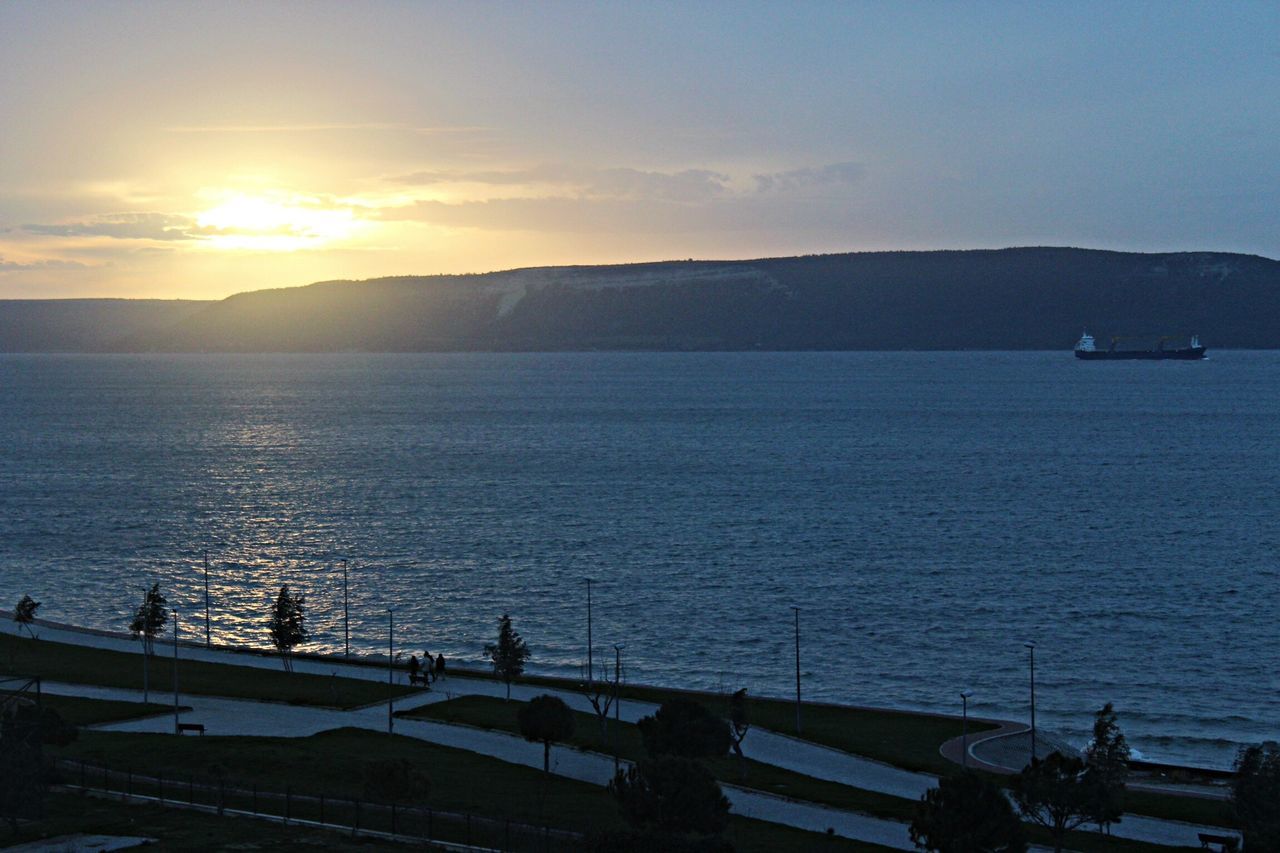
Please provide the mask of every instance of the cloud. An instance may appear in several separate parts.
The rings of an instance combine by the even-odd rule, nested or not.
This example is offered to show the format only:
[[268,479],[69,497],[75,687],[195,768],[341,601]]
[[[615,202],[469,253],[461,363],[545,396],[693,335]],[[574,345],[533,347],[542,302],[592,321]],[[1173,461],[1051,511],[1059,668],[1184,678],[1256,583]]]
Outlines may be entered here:
[[701,201],[721,196],[727,192],[730,176],[707,169],[689,169],[672,172],[645,170],[624,167],[602,168],[586,168],[557,164],[547,164],[526,169],[465,171],[459,170],[420,171],[386,179],[393,182],[408,185],[427,186],[447,183],[498,186],[523,186],[545,184],[561,187],[564,197],[655,199],[675,201]]
[[44,259],[28,262],[9,261],[0,256],[0,273],[40,270],[71,269],[86,268],[86,265],[78,262],[55,259]]
[[243,134],[254,133],[278,133],[366,130],[389,130],[408,129],[406,125],[395,123],[370,122],[368,123],[316,123],[265,125],[191,125],[170,126],[162,128],[163,132],[180,134],[213,133]]
[[24,224],[20,230],[39,235],[62,237],[97,236],[119,239],[180,240],[194,239],[195,221],[186,216],[161,213],[122,213],[100,216],[86,222],[58,224]]
[[808,167],[786,171],[754,175],[758,192],[763,193],[777,192],[782,193],[815,188],[852,185],[861,181],[866,176],[866,169],[863,164],[855,162],[840,162],[817,167]]

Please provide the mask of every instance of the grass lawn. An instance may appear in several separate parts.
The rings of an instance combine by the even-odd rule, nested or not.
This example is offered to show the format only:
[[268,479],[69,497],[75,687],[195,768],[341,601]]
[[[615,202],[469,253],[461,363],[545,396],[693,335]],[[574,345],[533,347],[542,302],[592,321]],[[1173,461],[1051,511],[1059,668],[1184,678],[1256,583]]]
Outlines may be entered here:
[[76,726],[81,726],[124,721],[164,713],[172,713],[173,705],[93,699],[56,695],[45,693],[41,698],[42,705],[57,711],[64,721]]
[[156,805],[128,804],[71,793],[54,793],[46,800],[46,819],[37,823],[22,825],[17,836],[10,835],[7,828],[0,829],[0,844],[21,843],[76,833],[153,837],[159,841],[146,849],[160,851],[198,851],[236,849],[251,851],[265,851],[306,849],[347,851],[366,850],[405,850],[405,845],[386,841],[355,838],[339,832],[283,826],[266,821],[243,818],[221,817],[188,810],[169,809]]
[[[916,801],[869,791],[808,776],[757,761],[747,760],[747,777],[743,781],[739,760],[731,756],[704,762],[720,781],[806,801],[909,823],[915,814]],[[519,734],[517,712],[526,703],[483,696],[466,696],[404,712],[397,716],[465,724]],[[643,742],[637,726],[625,722],[617,724],[610,718],[602,740],[597,718],[592,714],[575,712],[576,728],[567,746],[611,754],[616,740],[617,752],[624,760],[634,761],[644,757]],[[1169,848],[1112,838],[1103,838],[1091,832],[1076,832],[1070,834],[1070,847],[1080,851],[1155,851]],[[1049,844],[1048,833],[1028,827],[1031,837],[1037,842]],[[1197,820],[1189,816],[1178,818],[1175,813],[1174,819]]]
[[1125,808],[1133,813],[1166,819],[1231,828],[1239,826],[1229,801],[1128,790],[1125,794]]
[[[201,737],[183,738],[166,735],[87,731],[74,743],[57,751],[62,756],[144,773],[160,773],[178,782],[190,775],[207,778],[219,768],[232,768],[228,784],[251,785],[331,797],[362,797],[366,764],[385,759],[407,759],[423,770],[433,782],[427,804],[437,809],[464,812],[585,832],[622,827],[616,804],[603,788],[467,752],[410,738],[343,728],[306,738]],[[741,853],[772,853],[779,850],[806,850],[857,853],[883,850],[875,846],[735,817],[726,835]]]
[[[802,739],[914,771],[942,774],[953,772],[957,767],[938,753],[941,743],[963,734],[963,720],[915,712],[808,703],[802,703]],[[753,724],[781,734],[795,735],[795,703],[784,700],[752,697],[749,704]],[[727,709],[728,696],[713,693],[624,685],[618,691],[622,698],[657,704],[678,696],[698,699],[714,711]],[[517,682],[577,692],[580,684],[574,680],[541,676],[525,676]],[[969,720],[970,735],[993,729],[993,725]],[[463,677],[491,677],[485,672],[467,670]]]
[[[385,700],[392,691],[398,696],[413,692],[408,686],[392,686],[364,680],[298,673],[181,659],[178,668],[181,693],[284,702],[293,704],[347,709]],[[0,634],[0,674],[31,674],[55,681],[141,690],[143,685],[143,657],[137,654]],[[151,663],[151,685],[159,695],[171,684],[172,660],[158,653]]]
[[[741,761],[732,755],[704,762],[718,780],[766,792],[891,819],[909,821],[914,813],[914,801],[860,789],[808,776],[754,760]],[[516,713],[527,703],[484,696],[465,696],[400,713],[404,717],[459,723],[520,735]],[[638,727],[632,723],[609,720],[602,738],[597,718],[592,714],[575,711],[576,728],[567,746],[607,754],[613,754],[615,738],[619,756],[632,763],[646,756]],[[742,775],[743,763],[746,768],[746,777]],[[552,759],[558,747],[553,745]]]

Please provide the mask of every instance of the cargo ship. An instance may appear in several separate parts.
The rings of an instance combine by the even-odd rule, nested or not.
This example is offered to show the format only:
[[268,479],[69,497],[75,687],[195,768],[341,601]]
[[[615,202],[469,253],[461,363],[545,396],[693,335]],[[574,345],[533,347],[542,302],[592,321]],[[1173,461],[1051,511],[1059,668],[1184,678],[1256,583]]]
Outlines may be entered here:
[[1085,331],[1073,350],[1077,358],[1087,360],[1198,360],[1206,358],[1206,348],[1199,343],[1198,335],[1191,335],[1189,346],[1165,349],[1165,342],[1177,339],[1181,336],[1166,336],[1158,338],[1154,349],[1118,349],[1117,344],[1126,338],[1112,337],[1108,350],[1097,349],[1094,338]]

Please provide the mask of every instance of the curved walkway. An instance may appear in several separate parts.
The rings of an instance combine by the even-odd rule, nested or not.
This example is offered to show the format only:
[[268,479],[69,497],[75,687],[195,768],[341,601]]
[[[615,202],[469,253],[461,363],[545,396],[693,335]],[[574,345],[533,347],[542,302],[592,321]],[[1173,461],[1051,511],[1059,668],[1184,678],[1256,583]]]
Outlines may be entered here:
[[[212,734],[271,736],[304,736],[339,727],[356,727],[386,732],[388,715],[385,703],[348,711],[185,694],[179,700],[193,709],[180,715],[183,721],[204,723]],[[844,752],[757,728],[752,730],[743,746],[749,757],[818,778],[907,799],[917,799],[937,782],[936,777],[907,771]],[[913,849],[904,824],[726,785],[725,790],[737,814],[820,832],[832,828],[838,835],[906,850]],[[395,718],[393,725],[398,733],[532,767],[542,767],[542,747],[509,734],[435,722]],[[1197,847],[1199,831],[1221,833],[1220,829],[1128,815],[1113,831],[1113,835],[1160,844]],[[506,688],[500,682],[453,673],[431,691],[401,697],[393,706],[401,711],[466,695],[503,696]],[[556,774],[602,785],[613,776],[613,758],[563,748],[553,751]],[[139,643],[125,635],[86,632],[44,624],[37,633],[53,641],[140,653]],[[273,668],[280,666],[278,658],[252,653],[179,644],[179,657],[229,664]],[[385,681],[386,669],[331,660],[297,659],[296,671]],[[141,691],[52,683],[43,684],[50,693],[140,702]],[[531,685],[512,685],[511,697],[524,700],[546,692],[560,697],[577,710],[591,711],[586,697],[576,692]],[[166,715],[100,726],[110,731],[172,732],[172,716]],[[619,716],[631,723],[657,709],[653,704],[622,700]],[[1012,728],[970,737],[970,756],[978,743],[1026,731],[1022,724],[1007,723]],[[950,740],[943,748],[958,756],[960,747]]]

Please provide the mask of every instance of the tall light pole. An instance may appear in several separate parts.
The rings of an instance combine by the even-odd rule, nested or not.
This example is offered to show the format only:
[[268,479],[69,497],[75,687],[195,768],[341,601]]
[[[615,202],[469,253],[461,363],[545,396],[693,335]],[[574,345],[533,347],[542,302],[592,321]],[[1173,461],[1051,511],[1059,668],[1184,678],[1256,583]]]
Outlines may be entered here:
[[209,586],[209,566],[207,550],[205,550],[203,555],[204,573],[205,609],[206,635],[206,649],[211,647],[210,595]]
[[594,579],[589,578],[585,578],[587,593],[587,625],[588,667],[587,680],[588,684],[592,683],[594,679],[592,633],[592,600],[591,587]]
[[349,638],[349,608],[348,585],[348,562],[345,558],[341,560],[343,575],[344,611],[344,637],[345,657],[350,657]]
[[962,709],[963,720],[962,737],[962,768],[967,768],[968,747],[967,744],[967,701],[972,695],[971,691],[965,690],[960,693],[963,702]]
[[799,617],[800,607],[792,606],[795,618],[795,668],[796,690],[796,734],[802,733],[801,706],[801,679],[800,656],[800,636]]
[[172,612],[173,620],[173,681],[174,703],[174,733],[179,735],[179,689],[178,666],[179,613],[175,608]]
[[1036,757],[1036,728],[1035,705],[1035,675],[1034,654],[1036,645],[1033,641],[1029,641],[1022,644],[1029,650],[1030,662],[1030,714],[1031,726],[1030,730],[1031,738],[1031,760],[1034,761]]
[[394,687],[393,677],[394,669],[394,610],[388,607],[389,629],[388,683],[389,687],[388,710],[388,733],[393,734],[393,709]]
[[615,723],[612,740],[613,744],[615,771],[615,776],[620,768],[620,762],[618,744],[618,734],[620,727],[620,702],[619,695],[621,650],[625,648],[623,644],[614,644],[615,654],[615,671],[613,703],[615,711]]

